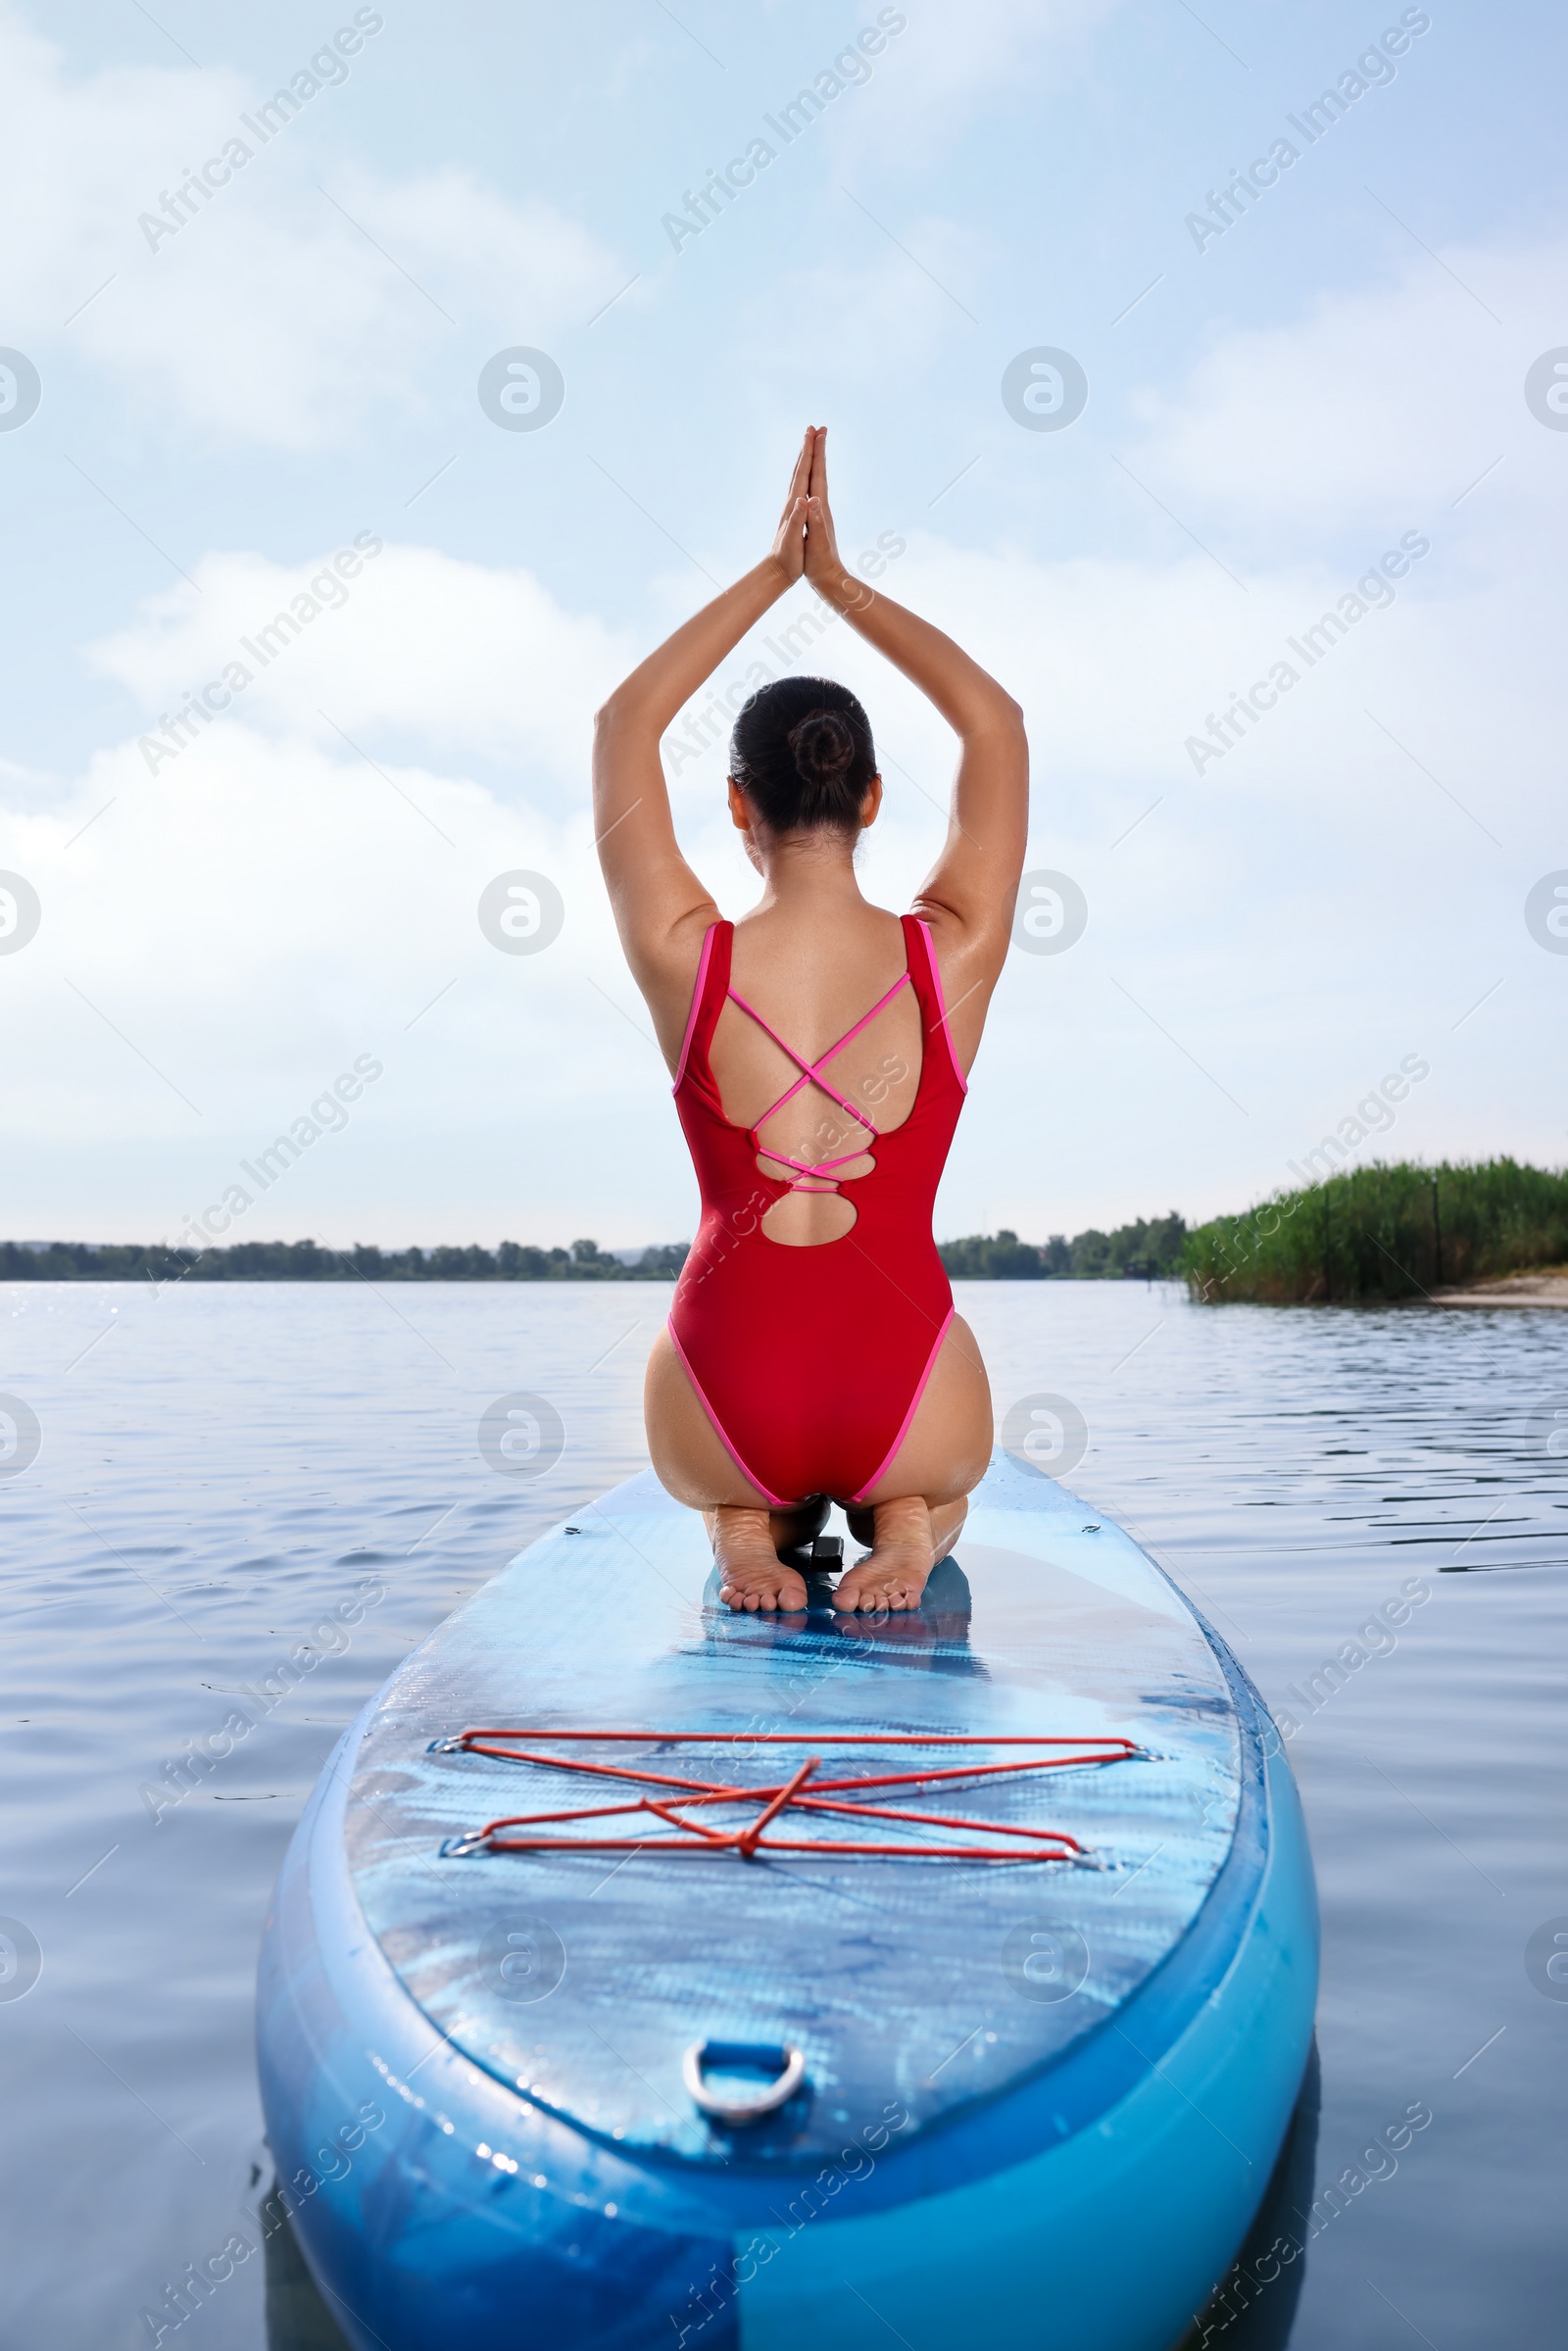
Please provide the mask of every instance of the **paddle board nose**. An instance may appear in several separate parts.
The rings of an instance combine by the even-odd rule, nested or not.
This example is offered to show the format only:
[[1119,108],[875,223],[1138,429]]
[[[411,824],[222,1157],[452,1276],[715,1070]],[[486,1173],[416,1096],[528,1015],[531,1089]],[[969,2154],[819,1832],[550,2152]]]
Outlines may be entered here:
[[[681,2336],[702,2343],[863,2345],[863,2295],[913,2342],[1094,2342],[1105,2351],[1165,2351],[1240,2242],[1284,2133],[1306,2057],[1316,1976],[1316,1907],[1294,1786],[1272,1726],[1226,1648],[1125,1534],[1043,1479],[1000,1461],[977,1494],[959,1552],[932,1576],[922,1609],[869,1624],[820,1609],[778,1621],[720,1608],[701,1523],[641,1478],[538,1543],[429,1638],[365,1712],[326,1771],[285,1863],[264,1955],[259,2047],[270,2132],[303,2245],[360,2351],[551,2343],[629,2351]],[[367,2104],[384,2118],[340,2164],[316,2157]],[[1042,2269],[1041,2246],[1068,2229],[1079,2256]],[[1135,2275],[1115,2250],[1134,2232],[1147,2251]]]

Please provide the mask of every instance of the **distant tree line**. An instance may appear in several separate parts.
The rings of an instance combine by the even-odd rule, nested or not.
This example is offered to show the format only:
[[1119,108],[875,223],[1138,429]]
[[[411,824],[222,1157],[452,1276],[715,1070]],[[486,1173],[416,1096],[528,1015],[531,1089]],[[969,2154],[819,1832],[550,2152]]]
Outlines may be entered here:
[[1172,1213],[1157,1220],[1139,1220],[1108,1233],[1091,1227],[1070,1240],[1054,1234],[1042,1246],[1022,1242],[1014,1232],[1004,1228],[995,1236],[975,1236],[939,1245],[939,1253],[951,1279],[1047,1279],[1101,1280],[1176,1278],[1181,1272],[1187,1230],[1184,1218]]
[[359,1245],[341,1251],[323,1248],[313,1240],[242,1243],[201,1251],[158,1246],[53,1243],[46,1248],[0,1243],[0,1280],[292,1281],[422,1281],[672,1280],[689,1251],[686,1244],[646,1248],[632,1263],[600,1250],[594,1239],[581,1239],[568,1249],[503,1242],[494,1252],[478,1246],[390,1250]]
[[[338,1251],[311,1240],[248,1242],[203,1250],[160,1246],[0,1243],[0,1280],[303,1281],[528,1281],[674,1280],[690,1249],[687,1243],[648,1247],[632,1259],[602,1250],[593,1239],[578,1239],[568,1249],[503,1242],[495,1251],[477,1246],[391,1250],[360,1245]],[[1126,1225],[1109,1234],[1091,1228],[1070,1241],[1058,1234],[1040,1246],[1022,1242],[1009,1230],[939,1244],[939,1255],[952,1278],[995,1280],[1164,1278],[1180,1272],[1186,1225],[1177,1215]]]
[[[1396,1298],[1532,1267],[1568,1265],[1568,1170],[1532,1168],[1505,1157],[1486,1162],[1371,1164],[1321,1183],[1277,1195],[1239,1217],[1219,1217],[1190,1230],[1178,1214],[1027,1244],[1010,1229],[940,1243],[938,1252],[951,1278],[960,1280],[1050,1280],[1184,1279],[1202,1301],[1302,1302]],[[144,1245],[0,1243],[0,1280],[303,1281],[673,1281],[688,1255],[689,1243],[648,1247],[628,1259],[580,1238],[567,1249],[504,1242],[493,1251],[477,1246],[390,1250],[360,1245],[338,1251],[311,1240],[249,1242],[203,1250]]]

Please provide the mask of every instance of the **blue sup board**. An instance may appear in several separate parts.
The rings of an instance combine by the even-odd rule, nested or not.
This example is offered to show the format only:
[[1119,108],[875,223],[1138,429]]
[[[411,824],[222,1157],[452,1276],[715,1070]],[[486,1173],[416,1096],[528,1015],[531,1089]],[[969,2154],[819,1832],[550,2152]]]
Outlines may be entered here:
[[1309,2054],[1317,1972],[1316,1896],[1297,1790],[1272,1722],[1228,1649],[1130,1538],[1049,1480],[999,1458],[917,1613],[871,1620],[835,1617],[818,1578],[808,1614],[778,1620],[722,1609],[701,1521],[639,1476],[543,1537],[434,1632],[363,1711],[325,1767],[283,1864],[264,1940],[259,2000],[260,2076],[280,2198],[340,2327],[359,2351],[857,2351],[886,2337],[925,2351],[1168,2351],[1230,2262],[1267,2186]]

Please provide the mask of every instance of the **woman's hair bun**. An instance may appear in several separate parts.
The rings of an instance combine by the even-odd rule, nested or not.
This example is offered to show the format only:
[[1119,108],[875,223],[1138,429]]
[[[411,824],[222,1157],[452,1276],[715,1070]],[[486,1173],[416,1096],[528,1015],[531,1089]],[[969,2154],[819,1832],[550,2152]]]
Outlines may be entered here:
[[772,834],[828,829],[852,836],[859,830],[866,793],[878,771],[868,719],[858,700],[842,684],[821,678],[791,676],[766,684],[748,699],[737,716],[730,743],[730,773]]
[[819,709],[810,711],[788,732],[788,741],[799,776],[809,785],[832,783],[848,773],[855,760],[856,745],[854,736],[844,718],[831,710]]

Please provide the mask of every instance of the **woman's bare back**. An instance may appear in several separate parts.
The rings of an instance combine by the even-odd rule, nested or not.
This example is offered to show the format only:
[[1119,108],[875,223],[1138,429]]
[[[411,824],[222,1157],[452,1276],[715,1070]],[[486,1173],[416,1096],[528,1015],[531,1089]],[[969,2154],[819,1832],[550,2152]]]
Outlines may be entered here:
[[[854,1186],[875,1168],[875,1142],[905,1124],[915,1102],[922,1058],[919,1013],[911,991],[898,985],[906,967],[904,934],[897,916],[867,905],[831,911],[815,901],[803,906],[760,910],[736,924],[731,986],[760,1019],[732,1003],[721,1013],[709,1054],[727,1117],[757,1133],[759,1172],[786,1183],[803,1167],[830,1163],[832,1179],[805,1177],[762,1217],[762,1230],[770,1241],[808,1248],[842,1238],[855,1224]],[[805,1079],[787,1045],[826,1080]]]

